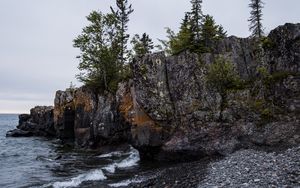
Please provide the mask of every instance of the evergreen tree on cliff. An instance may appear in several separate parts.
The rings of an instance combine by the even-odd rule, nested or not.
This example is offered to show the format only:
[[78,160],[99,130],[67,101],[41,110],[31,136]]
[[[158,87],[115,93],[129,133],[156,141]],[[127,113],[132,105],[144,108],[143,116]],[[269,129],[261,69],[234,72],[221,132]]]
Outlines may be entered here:
[[251,9],[250,15],[251,13],[251,15],[248,21],[250,22],[249,26],[249,30],[252,32],[252,36],[255,37],[261,38],[263,35],[264,34],[262,22],[263,18],[262,20],[263,13],[262,15],[262,10],[264,6],[264,2],[263,4],[262,0],[251,0],[249,6]]
[[202,0],[191,0],[191,3],[192,7],[190,15],[191,15],[191,28],[193,35],[194,41],[196,42],[200,40],[201,34],[201,23],[203,19],[202,4]]
[[105,15],[100,12],[93,11],[87,18],[89,25],[84,28],[81,35],[78,36],[74,41],[74,47],[80,49],[81,53],[78,57],[80,61],[78,68],[80,70],[80,74],[76,77],[86,85],[101,91],[108,91],[113,92],[117,86],[117,82],[120,77],[119,73],[118,58],[119,52],[116,47],[116,45],[118,42],[118,35],[116,26],[117,20],[113,14],[107,14]]
[[137,33],[135,36],[134,36],[131,42],[133,44],[133,48],[134,54],[135,56],[140,57],[146,54],[150,54],[154,47],[154,46],[151,38],[145,33],[144,32],[141,38]]
[[184,18],[181,24],[179,32],[175,35],[175,33],[169,29],[167,30],[169,41],[170,49],[170,53],[173,54],[177,54],[185,50],[189,50],[193,51],[193,37],[191,21],[191,17],[190,13],[186,13]]
[[191,11],[186,13],[184,18],[182,22],[178,33],[176,33],[169,28],[167,28],[167,36],[168,40],[160,40],[160,41],[164,47],[166,52],[173,55],[177,54],[185,50],[188,50],[195,53],[199,54],[211,51],[215,43],[222,38],[226,37],[226,32],[221,25],[217,25],[215,21],[212,16],[208,15],[203,15],[202,10],[202,0],[191,0],[192,7]]
[[207,52],[211,51],[211,49],[215,43],[219,40],[224,38],[227,34],[226,33],[221,25],[217,25],[213,17],[209,15],[205,15],[203,19],[202,30],[201,35],[201,39],[204,49],[202,49],[202,51]]
[[112,7],[110,7],[113,15],[116,17],[117,21],[117,26],[118,32],[117,32],[119,56],[118,58],[120,62],[121,66],[122,66],[125,64],[126,60],[126,56],[128,53],[127,47],[127,43],[129,38],[129,34],[127,34],[129,18],[129,15],[134,11],[131,4],[128,4],[128,0],[116,0],[116,5],[117,9],[115,9]]

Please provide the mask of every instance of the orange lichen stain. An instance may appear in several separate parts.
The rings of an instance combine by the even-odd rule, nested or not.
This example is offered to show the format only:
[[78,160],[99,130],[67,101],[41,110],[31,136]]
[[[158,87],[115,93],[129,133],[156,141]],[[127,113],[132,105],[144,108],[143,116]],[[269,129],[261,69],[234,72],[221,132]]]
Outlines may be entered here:
[[63,118],[64,112],[66,108],[69,108],[74,109],[75,107],[74,108],[74,103],[72,102],[65,104],[55,104],[53,114],[54,112],[54,121],[56,125],[57,123],[59,120],[59,119]]
[[155,123],[144,111],[137,103],[133,98],[131,93],[129,89],[128,88],[125,94],[124,94],[122,100],[121,98],[121,103],[119,106],[119,110],[127,122],[131,123],[133,125],[139,126],[146,125],[150,125],[154,126],[155,124]]
[[93,109],[92,100],[90,96],[85,93],[81,91],[77,91],[75,96],[74,99],[74,105],[75,107],[80,106],[84,106],[84,111],[87,112],[91,112]]
[[155,125],[155,122],[141,109],[136,109],[135,117],[134,120],[135,120],[134,123],[136,125],[145,125],[143,124]]
[[133,107],[133,102],[130,92],[127,92],[123,97],[121,101],[121,104],[119,106],[119,110],[123,116],[129,123],[131,121],[129,120],[134,118],[131,118],[130,117],[130,112],[132,111]]

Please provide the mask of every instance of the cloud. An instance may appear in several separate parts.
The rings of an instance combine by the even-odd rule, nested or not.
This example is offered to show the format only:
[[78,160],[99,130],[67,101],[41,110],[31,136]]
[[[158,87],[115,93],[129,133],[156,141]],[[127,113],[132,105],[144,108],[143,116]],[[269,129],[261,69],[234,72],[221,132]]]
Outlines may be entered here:
[[[85,17],[93,10],[109,11],[109,6],[114,4],[114,0],[28,0],[24,1],[16,0],[0,0],[0,7],[0,112],[17,112],[24,111],[38,104],[53,104],[53,100],[56,90],[68,87],[71,81],[79,85],[74,76],[78,73],[77,69],[78,61],[75,57],[80,52],[72,47],[72,40],[79,34],[87,22]],[[131,34],[147,32],[154,39],[160,38],[162,39],[166,37],[164,28],[167,27],[177,30],[185,12],[190,9],[190,5],[189,0],[131,0],[135,11],[131,16],[129,27],[129,31]],[[234,35],[245,37],[249,35],[247,20],[249,16],[248,0],[228,0],[224,1],[216,0],[205,0],[203,4],[203,9],[204,13],[213,15],[217,23],[223,25],[230,35]],[[296,0],[265,0],[266,6],[264,10],[264,24],[268,32],[275,27],[286,22],[299,22],[300,16],[298,9],[300,1]]]

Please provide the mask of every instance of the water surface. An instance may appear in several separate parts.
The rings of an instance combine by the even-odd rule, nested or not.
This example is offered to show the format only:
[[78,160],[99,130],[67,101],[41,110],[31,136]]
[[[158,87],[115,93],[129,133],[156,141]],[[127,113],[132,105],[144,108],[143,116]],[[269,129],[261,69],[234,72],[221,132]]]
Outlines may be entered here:
[[94,151],[79,150],[69,146],[62,146],[58,139],[49,139],[36,137],[20,138],[6,138],[5,135],[7,131],[15,128],[18,122],[18,115],[10,115],[0,114],[0,188],[31,187],[110,187],[126,186],[133,181],[139,182],[144,180],[135,178],[135,175],[143,171],[155,168],[159,164],[155,164],[147,162],[143,163],[140,162],[139,154],[136,150],[129,146],[116,151],[112,151],[105,153],[101,153]]

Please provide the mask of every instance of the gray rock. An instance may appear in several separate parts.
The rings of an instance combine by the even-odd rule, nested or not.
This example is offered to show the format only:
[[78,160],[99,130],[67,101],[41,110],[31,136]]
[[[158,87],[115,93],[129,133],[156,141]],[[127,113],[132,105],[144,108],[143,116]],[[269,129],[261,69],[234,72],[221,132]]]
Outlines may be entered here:
[[111,144],[125,142],[129,139],[129,125],[121,122],[119,115],[117,112],[118,108],[116,101],[116,97],[110,94],[99,94],[87,87],[81,87],[72,91],[68,90],[64,91],[57,91],[55,99],[54,114],[54,122],[56,131],[59,138],[65,141],[75,141],[76,146],[85,147],[96,147]]
[[[204,54],[199,57],[195,54],[184,52],[175,56],[167,57],[162,53],[151,54],[133,62],[133,82],[126,91],[134,106],[125,117],[131,125],[132,143],[142,154],[159,159],[166,158],[181,159],[183,154],[192,158],[216,154],[227,155],[240,148],[273,147],[288,147],[299,144],[300,129],[299,124],[300,80],[299,73],[300,55],[299,48],[300,24],[287,24],[277,28],[271,32],[267,39],[269,43],[263,44],[264,53],[262,59],[258,57],[258,50],[254,39],[243,39],[235,37],[229,37],[219,42],[211,53]],[[228,91],[225,109],[221,109],[222,101],[221,95],[207,84],[206,74],[208,65],[212,64],[216,58],[222,56],[233,62],[237,75],[251,84],[245,88]],[[263,62],[272,79],[269,83],[256,79],[259,75],[258,68]],[[131,119],[128,114],[134,114]]]
[[[30,110],[30,114],[23,114],[19,115],[19,124],[17,127],[18,132],[16,133],[21,133],[27,136],[45,136],[50,137],[55,136],[54,124],[53,119],[53,107],[51,106],[36,106]],[[26,132],[21,132],[19,131],[24,131]]]

